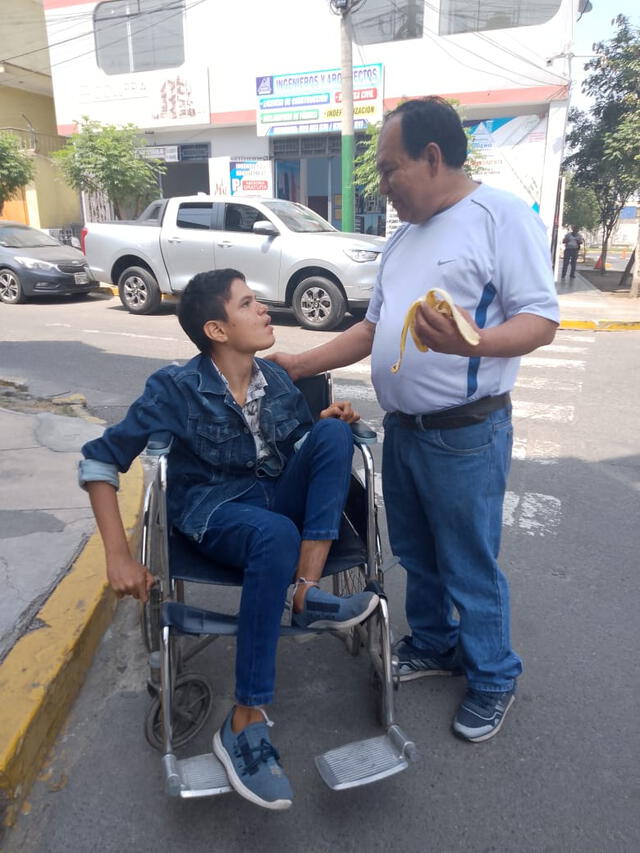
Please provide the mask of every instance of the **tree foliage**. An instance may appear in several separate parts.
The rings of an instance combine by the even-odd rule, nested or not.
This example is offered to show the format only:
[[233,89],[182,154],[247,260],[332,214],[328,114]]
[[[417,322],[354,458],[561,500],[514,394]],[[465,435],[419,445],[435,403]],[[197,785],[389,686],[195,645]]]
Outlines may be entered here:
[[600,219],[598,201],[593,188],[581,186],[574,179],[570,172],[567,177],[564,201],[564,208],[562,221],[567,227],[575,225],[588,231],[593,231],[598,227]]
[[5,202],[15,197],[22,188],[32,180],[34,172],[34,166],[32,158],[21,147],[19,139],[12,134],[0,132],[0,215]]
[[69,184],[79,191],[104,193],[111,202],[117,218],[122,218],[126,211],[135,217],[150,200],[158,194],[158,178],[166,169],[159,160],[146,159],[140,156],[140,150],[146,145],[137,126],[130,124],[120,127],[113,125],[103,125],[84,116],[77,132],[72,135],[64,149],[53,154],[59,164]]
[[567,136],[567,143],[571,152],[565,161],[565,167],[571,171],[576,184],[595,192],[599,213],[599,223],[602,228],[602,271],[604,272],[609,241],[622,209],[632,194],[640,189],[640,31],[631,25],[626,17],[619,15],[614,22],[617,29],[612,39],[594,44],[594,56],[584,67],[589,73],[583,84],[583,92],[593,97],[593,105],[588,113],[571,109],[569,116],[571,129]]

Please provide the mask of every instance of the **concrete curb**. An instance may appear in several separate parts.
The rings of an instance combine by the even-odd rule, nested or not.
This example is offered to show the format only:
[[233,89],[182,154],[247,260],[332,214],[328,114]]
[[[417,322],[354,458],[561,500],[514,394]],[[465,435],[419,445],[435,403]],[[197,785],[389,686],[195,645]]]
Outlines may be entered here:
[[[11,826],[70,710],[104,632],[110,623],[117,600],[106,583],[105,559],[100,538],[96,531],[91,537],[80,554],[37,615],[35,628],[21,637],[0,666],[0,694],[3,698],[0,708],[0,818],[4,826]],[[138,521],[143,496],[143,474],[141,460],[136,460],[129,473],[121,478],[119,499],[123,520],[132,548],[137,544]]]

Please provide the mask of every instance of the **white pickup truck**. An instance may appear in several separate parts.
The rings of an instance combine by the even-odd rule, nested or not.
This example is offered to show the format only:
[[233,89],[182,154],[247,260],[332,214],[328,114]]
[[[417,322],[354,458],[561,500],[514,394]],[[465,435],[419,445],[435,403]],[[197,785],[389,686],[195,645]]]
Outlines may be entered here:
[[274,306],[290,307],[302,327],[319,330],[332,329],[340,323],[346,311],[364,313],[372,294],[385,241],[382,237],[340,232],[308,207],[287,200],[196,195],[155,201],[133,222],[89,223],[82,229],[82,247],[95,279],[117,285],[121,301],[131,313],[148,314],[157,309],[163,294],[179,293],[196,272],[219,268],[235,268],[242,272],[260,300]]

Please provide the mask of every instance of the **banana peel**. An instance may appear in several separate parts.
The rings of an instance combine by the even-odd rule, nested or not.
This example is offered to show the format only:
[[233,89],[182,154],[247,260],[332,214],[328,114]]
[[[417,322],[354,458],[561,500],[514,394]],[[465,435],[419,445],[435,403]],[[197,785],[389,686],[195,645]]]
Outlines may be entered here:
[[425,303],[433,309],[453,320],[460,334],[467,343],[473,346],[479,345],[480,337],[476,330],[472,327],[455,305],[449,293],[445,290],[438,288],[434,288],[429,290],[422,299],[414,301],[407,312],[401,335],[400,346],[400,358],[391,366],[391,372],[395,374],[399,371],[405,350],[407,334],[409,330],[416,347],[420,352],[427,352],[429,348],[418,337],[415,330],[415,321],[416,313],[420,305]]

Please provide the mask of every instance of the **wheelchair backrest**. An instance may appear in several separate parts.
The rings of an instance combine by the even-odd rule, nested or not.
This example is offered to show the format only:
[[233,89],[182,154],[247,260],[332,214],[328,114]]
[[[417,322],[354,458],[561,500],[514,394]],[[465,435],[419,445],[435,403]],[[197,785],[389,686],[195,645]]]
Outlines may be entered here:
[[322,373],[313,376],[301,378],[295,382],[296,387],[301,391],[309,407],[314,420],[317,420],[321,411],[329,406],[333,402],[331,374],[327,373]]

